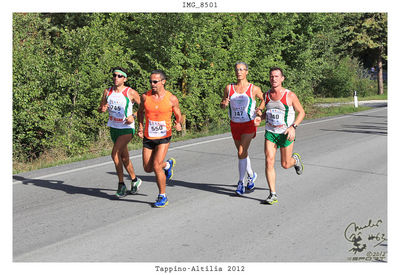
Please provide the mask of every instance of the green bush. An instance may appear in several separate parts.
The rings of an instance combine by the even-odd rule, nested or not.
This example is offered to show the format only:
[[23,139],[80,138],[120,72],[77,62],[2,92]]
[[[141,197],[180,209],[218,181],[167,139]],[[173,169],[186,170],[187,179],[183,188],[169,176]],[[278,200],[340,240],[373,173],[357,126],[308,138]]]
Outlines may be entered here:
[[363,96],[375,94],[377,89],[375,81],[369,79],[369,77],[364,74],[361,65],[354,59],[347,57],[345,57],[337,63],[331,63],[329,67],[324,70],[325,77],[322,79],[317,87],[316,92],[318,96],[327,97],[348,97],[353,95],[356,90],[358,95]]

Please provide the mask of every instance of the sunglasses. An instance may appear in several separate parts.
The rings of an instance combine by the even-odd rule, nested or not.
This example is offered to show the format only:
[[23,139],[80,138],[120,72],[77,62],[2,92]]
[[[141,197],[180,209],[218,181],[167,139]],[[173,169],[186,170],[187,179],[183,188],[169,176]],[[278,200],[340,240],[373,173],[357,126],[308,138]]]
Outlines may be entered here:
[[149,83],[152,84],[158,84],[156,83],[163,81],[161,80],[152,80],[154,81],[150,80],[149,79]]
[[117,74],[114,73],[113,75],[114,79],[115,77],[122,78],[125,76]]
[[240,69],[235,69],[236,72],[247,71],[247,69],[239,68]]

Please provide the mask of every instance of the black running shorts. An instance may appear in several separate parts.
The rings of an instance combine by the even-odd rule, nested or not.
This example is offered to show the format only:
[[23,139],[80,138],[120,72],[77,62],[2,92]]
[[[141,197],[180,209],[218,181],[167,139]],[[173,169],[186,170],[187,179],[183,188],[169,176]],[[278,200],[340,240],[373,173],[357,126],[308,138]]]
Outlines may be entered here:
[[153,150],[155,149],[155,147],[161,144],[170,143],[171,137],[170,135],[170,137],[159,139],[149,139],[145,137],[143,139],[143,147],[146,148]]

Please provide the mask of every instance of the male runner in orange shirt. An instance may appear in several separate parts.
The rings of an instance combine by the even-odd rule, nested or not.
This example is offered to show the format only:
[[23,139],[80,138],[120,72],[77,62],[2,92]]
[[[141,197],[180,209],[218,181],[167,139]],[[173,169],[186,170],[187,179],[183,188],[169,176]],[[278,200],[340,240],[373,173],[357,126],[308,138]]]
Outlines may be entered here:
[[[172,178],[173,174],[173,168],[175,164],[175,159],[171,158],[164,162],[170,143],[172,132],[172,122],[171,117],[173,112],[175,116],[175,127],[177,131],[181,131],[181,113],[177,97],[170,92],[165,90],[166,76],[164,72],[160,70],[156,70],[151,73],[150,78],[151,89],[141,96],[141,100],[138,112],[139,129],[138,132],[139,137],[143,139],[143,149],[142,153],[144,170],[148,173],[154,172],[159,190],[159,194],[154,206],[157,207],[164,207],[169,203],[166,194],[166,180]],[[144,127],[144,118],[146,118],[146,123]]]

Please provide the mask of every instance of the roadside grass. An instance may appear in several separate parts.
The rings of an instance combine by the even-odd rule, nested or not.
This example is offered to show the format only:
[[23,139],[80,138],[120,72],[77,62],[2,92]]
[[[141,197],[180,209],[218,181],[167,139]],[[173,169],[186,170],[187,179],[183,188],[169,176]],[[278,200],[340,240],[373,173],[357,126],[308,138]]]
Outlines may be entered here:
[[312,106],[306,108],[306,115],[305,119],[307,120],[320,118],[334,116],[351,113],[358,112],[366,110],[371,109],[371,107],[364,106],[360,106],[357,108],[351,105],[344,105],[340,106],[326,107],[324,108]]
[[[112,141],[109,137],[108,132],[104,132],[98,141],[88,146],[86,150],[80,154],[75,156],[67,156],[62,149],[53,149],[44,153],[37,159],[30,162],[20,162],[13,160],[13,174],[15,174],[44,168],[57,166],[79,161],[110,155],[113,145]],[[315,105],[309,106],[305,106],[306,114],[306,120],[314,119],[362,111],[372,108],[364,106],[360,106],[357,108],[351,105],[346,105],[327,107],[319,107]],[[200,132],[191,132],[187,131],[184,135],[181,133],[173,133],[173,142],[220,134],[229,132],[229,125],[225,125],[221,126],[215,126]],[[348,98],[342,98],[334,99],[330,98],[316,99],[314,103],[345,103],[354,100],[350,97]],[[129,150],[136,150],[142,148],[142,143],[140,138],[136,135],[128,145]],[[374,97],[363,98],[358,100],[363,100],[386,99],[382,96],[372,96]],[[265,121],[261,126],[265,125]]]
[[[314,102],[314,104],[327,103],[346,103],[353,102],[354,98],[354,97],[350,96],[352,97],[338,98],[316,98]],[[382,94],[384,95],[375,95],[363,97],[358,97],[359,102],[360,101],[375,100],[387,100],[387,93]]]

